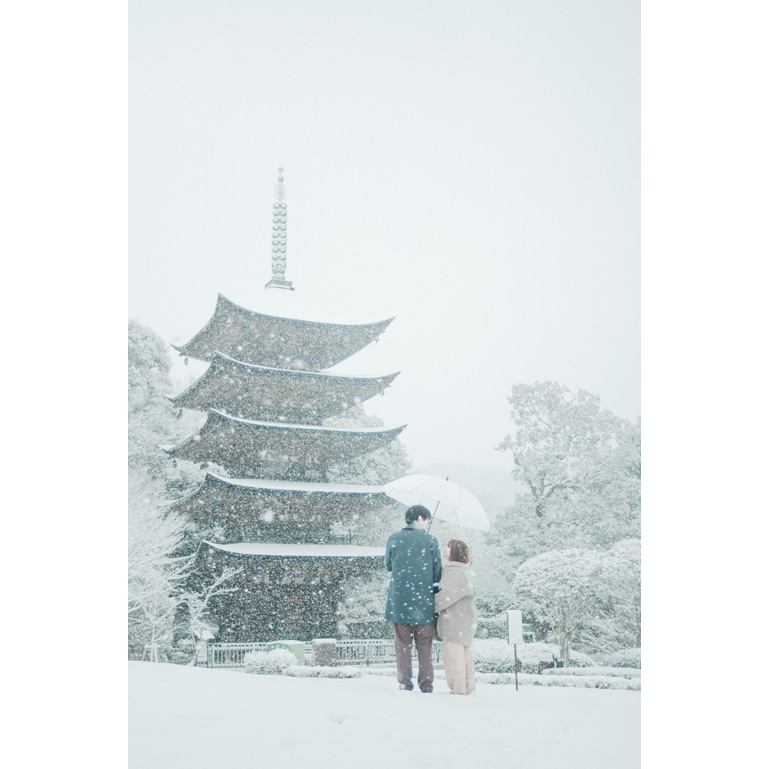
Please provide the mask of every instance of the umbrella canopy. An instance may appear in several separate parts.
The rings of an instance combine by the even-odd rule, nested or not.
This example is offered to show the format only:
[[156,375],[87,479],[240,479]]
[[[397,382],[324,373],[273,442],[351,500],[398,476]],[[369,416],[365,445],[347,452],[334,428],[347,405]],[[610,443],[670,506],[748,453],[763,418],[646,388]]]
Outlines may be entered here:
[[479,500],[467,490],[452,482],[434,476],[417,474],[402,477],[387,484],[383,487],[385,493],[393,499],[406,505],[422,504],[430,510],[434,518],[438,518],[465,527],[489,532],[489,520]]

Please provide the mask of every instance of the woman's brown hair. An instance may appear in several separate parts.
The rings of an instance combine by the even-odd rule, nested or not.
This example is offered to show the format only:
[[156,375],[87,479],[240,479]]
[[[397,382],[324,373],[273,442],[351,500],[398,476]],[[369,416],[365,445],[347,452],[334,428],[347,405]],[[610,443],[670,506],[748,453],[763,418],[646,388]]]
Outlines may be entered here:
[[449,551],[449,560],[467,564],[470,560],[470,554],[468,545],[464,542],[460,540],[452,539],[447,544]]

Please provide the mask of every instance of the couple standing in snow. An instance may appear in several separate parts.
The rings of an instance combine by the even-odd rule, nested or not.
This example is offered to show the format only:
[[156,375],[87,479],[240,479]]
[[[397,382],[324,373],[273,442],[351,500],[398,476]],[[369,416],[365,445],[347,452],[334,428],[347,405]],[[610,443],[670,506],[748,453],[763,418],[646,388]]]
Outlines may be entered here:
[[[384,619],[393,624],[396,654],[397,678],[401,689],[412,690],[412,642],[416,646],[419,666],[418,685],[423,693],[433,692],[432,643],[435,632],[443,644],[443,657],[447,683],[453,694],[471,694],[475,689],[475,675],[470,646],[477,626],[477,615],[473,590],[467,570],[469,547],[460,540],[450,540],[441,552],[437,539],[427,531],[431,518],[429,510],[420,504],[406,510],[406,526],[390,536],[386,546],[385,567],[391,574]],[[437,629],[433,621],[437,614]]]

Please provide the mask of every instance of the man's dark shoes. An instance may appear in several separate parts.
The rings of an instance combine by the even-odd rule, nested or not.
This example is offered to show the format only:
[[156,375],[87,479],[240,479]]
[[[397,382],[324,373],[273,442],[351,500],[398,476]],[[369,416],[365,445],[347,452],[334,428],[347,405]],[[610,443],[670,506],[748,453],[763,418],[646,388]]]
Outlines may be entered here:
[[433,691],[433,685],[429,685],[422,688],[421,687],[421,691],[424,693],[432,693]]
[[400,683],[399,685],[399,689],[402,690],[406,690],[410,691],[414,689],[413,684]]

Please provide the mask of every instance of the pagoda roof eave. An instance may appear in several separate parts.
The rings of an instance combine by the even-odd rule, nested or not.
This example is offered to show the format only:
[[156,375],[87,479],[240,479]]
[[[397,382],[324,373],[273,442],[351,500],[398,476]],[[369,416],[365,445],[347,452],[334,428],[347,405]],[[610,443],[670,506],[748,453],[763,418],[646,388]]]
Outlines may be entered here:
[[379,435],[384,436],[391,433],[397,436],[407,425],[387,429],[367,428],[351,429],[330,427],[315,425],[303,425],[290,423],[270,422],[237,418],[215,409],[210,409],[205,423],[194,433],[179,443],[171,446],[167,445],[159,445],[160,449],[167,453],[172,453],[186,445],[196,441],[196,436],[200,435],[208,425],[212,416],[241,425],[258,427],[290,432],[292,431],[325,434],[360,435]]
[[175,446],[160,447],[172,457],[196,463],[222,465],[231,477],[240,478],[268,477],[272,479],[289,481],[302,478],[305,473],[295,464],[299,456],[313,465],[311,480],[319,480],[329,467],[358,457],[383,447],[398,437],[406,425],[391,429],[346,429],[281,422],[277,423],[236,418],[210,408],[205,423],[191,435]]
[[340,427],[325,427],[321,425],[298,425],[287,422],[263,422],[253,419],[242,419],[230,415],[216,409],[209,409],[206,421],[199,429],[187,438],[173,446],[161,444],[157,447],[167,453],[172,453],[186,445],[195,442],[195,438],[205,429],[212,415],[239,424],[256,427],[262,427],[289,432],[309,432],[332,435],[385,435],[392,433],[399,435],[409,425],[402,425],[385,430],[369,427],[363,427],[357,430],[350,430]]
[[[191,499],[197,496],[205,484],[205,479],[204,482],[192,491],[180,497],[161,503],[160,507],[164,509],[167,508],[171,508],[183,502]],[[170,447],[160,446],[161,450],[168,451]]]
[[[400,434],[408,425],[403,425],[398,427],[384,430],[371,429],[349,430],[309,425],[298,425],[286,423],[270,423],[239,419],[230,417],[214,410],[209,411],[229,419],[235,422],[270,428],[285,430],[292,430],[332,434],[365,435],[365,434],[386,436],[393,433],[393,438]],[[195,438],[201,433],[206,426],[207,422],[197,431],[176,445],[158,444],[158,448],[165,453],[172,454],[190,443],[195,442]]]
[[271,375],[301,378],[332,381],[337,382],[348,382],[352,384],[361,384],[380,383],[385,387],[389,386],[396,377],[401,373],[400,371],[389,374],[377,376],[363,376],[345,375],[296,369],[289,369],[251,364],[231,357],[217,350],[211,360],[208,369],[197,379],[181,392],[176,395],[169,394],[165,396],[170,402],[175,403],[197,389],[206,377],[220,361],[233,364],[246,370],[267,375]]
[[297,375],[310,378],[324,378],[328,379],[369,382],[395,378],[400,372],[383,375],[374,376],[344,375],[332,373],[325,371],[316,371],[263,366],[258,364],[251,364],[226,355],[220,351],[216,351],[214,357],[219,357],[227,361],[252,369],[257,369],[262,371],[279,373],[293,376]]
[[387,498],[382,486],[366,485],[282,481],[265,479],[248,479],[228,478],[212,473],[207,473],[207,478],[222,484],[255,490],[297,492],[307,493],[361,495],[380,495]]
[[350,545],[331,545],[268,543],[247,542],[224,544],[203,540],[205,544],[211,547],[234,555],[279,558],[310,558],[383,559],[385,555],[385,547],[369,547]]
[[[219,316],[223,312],[232,311],[258,322],[259,318],[267,321],[290,325],[295,324],[324,333],[342,331],[369,331],[372,336],[372,341],[380,335],[395,318],[394,316],[382,321],[360,324],[353,324],[321,322],[268,314],[247,309],[231,301],[219,292],[214,312],[207,322],[192,338],[182,345],[171,344],[172,348],[182,355],[198,360],[210,360],[211,352],[202,354],[198,347],[200,343],[204,346],[200,349],[205,349],[205,339],[213,331]],[[350,356],[351,352],[336,363]],[[324,368],[329,366],[320,366]]]
[[341,323],[321,322],[283,316],[273,315],[256,311],[250,310],[233,302],[220,293],[218,293],[217,305],[220,302],[245,313],[257,317],[263,317],[279,321],[286,320],[318,327],[368,328],[374,328],[380,326],[385,327],[395,319],[395,316],[382,321],[373,322],[361,324],[349,323]]
[[[172,508],[191,502],[212,489],[225,488],[256,497],[261,496],[276,501],[279,497],[307,496],[319,502],[327,500],[346,498],[359,505],[376,505],[383,506],[398,504],[386,495],[382,486],[374,485],[332,483],[322,482],[286,481],[261,478],[235,478],[222,476],[209,471],[204,480],[194,491],[162,504],[163,508]],[[254,504],[254,500],[247,504]]]
[[214,414],[222,418],[239,424],[293,431],[307,431],[323,433],[330,433],[356,435],[363,434],[384,434],[396,431],[402,431],[408,425],[404,425],[394,428],[360,428],[354,429],[329,427],[320,425],[303,424],[284,422],[274,422],[258,420],[252,420],[235,417],[217,409],[209,409],[209,414]]

